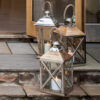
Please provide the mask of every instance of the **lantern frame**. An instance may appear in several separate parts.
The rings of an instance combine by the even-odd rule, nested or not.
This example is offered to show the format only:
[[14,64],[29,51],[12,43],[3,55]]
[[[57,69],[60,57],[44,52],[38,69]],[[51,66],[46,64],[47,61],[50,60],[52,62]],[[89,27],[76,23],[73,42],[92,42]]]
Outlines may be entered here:
[[[35,23],[37,36],[38,46],[39,52],[39,56],[42,56],[44,53],[44,43],[45,37],[44,39],[45,35],[44,36],[45,32],[43,31],[47,30],[50,31],[52,27],[55,27],[55,23],[52,19],[50,15],[49,17],[49,13],[52,13],[52,7],[51,2],[47,1],[45,2],[44,2],[42,7],[43,13],[44,11],[46,15],[41,18]],[[48,4],[50,8],[50,11],[45,11],[45,7],[47,3]],[[49,33],[49,32],[48,31],[48,33]],[[49,36],[48,35],[48,37],[49,37]]]
[[[52,51],[49,51],[41,57],[40,58],[41,67],[40,68],[40,90],[43,92],[51,94],[60,96],[64,96],[68,94],[67,93],[71,91],[73,86],[73,68],[72,64],[73,66],[72,59],[70,58],[73,58],[69,55],[67,55],[69,58],[68,59],[63,61],[64,60],[59,60],[59,57],[55,59],[54,55],[57,53]],[[60,91],[56,91],[51,88],[50,89],[51,84],[48,82],[50,82],[52,79],[60,89]],[[62,84],[61,82],[61,86],[60,88],[58,83],[57,85],[57,82],[55,80],[55,75],[56,77],[59,72],[61,75],[61,80]],[[47,72],[48,76],[48,77],[45,81],[43,84],[43,78],[44,80],[43,74]],[[49,84],[50,85],[48,89],[47,87],[45,86],[49,83]],[[54,63],[57,65],[55,68],[54,65],[51,64]],[[50,56],[51,54],[51,58]],[[65,55],[63,55],[65,56],[67,56]],[[52,58],[53,56],[53,60]],[[66,73],[67,71],[67,75]]]

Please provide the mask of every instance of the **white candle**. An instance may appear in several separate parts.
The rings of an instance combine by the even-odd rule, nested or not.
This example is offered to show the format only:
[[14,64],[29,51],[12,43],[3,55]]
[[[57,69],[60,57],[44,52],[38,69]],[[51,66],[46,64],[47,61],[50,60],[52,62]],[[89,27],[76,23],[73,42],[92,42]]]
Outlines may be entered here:
[[[60,91],[62,86],[62,81],[61,81],[62,80],[56,77],[55,79],[55,81],[53,79],[51,79],[51,88],[52,90]],[[56,84],[55,81],[58,83]],[[58,86],[59,85],[59,87]],[[58,85],[57,84],[58,84]],[[60,87],[60,88],[59,88]]]
[[44,53],[48,52],[50,50],[51,44],[48,42],[47,42],[44,47]]

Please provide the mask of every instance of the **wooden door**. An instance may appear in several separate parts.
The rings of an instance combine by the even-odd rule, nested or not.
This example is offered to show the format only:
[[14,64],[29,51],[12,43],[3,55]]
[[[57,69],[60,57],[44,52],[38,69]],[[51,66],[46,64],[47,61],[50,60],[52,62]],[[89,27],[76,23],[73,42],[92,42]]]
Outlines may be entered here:
[[36,33],[34,23],[32,20],[32,0],[26,0],[26,31],[27,35],[31,36],[36,37]]

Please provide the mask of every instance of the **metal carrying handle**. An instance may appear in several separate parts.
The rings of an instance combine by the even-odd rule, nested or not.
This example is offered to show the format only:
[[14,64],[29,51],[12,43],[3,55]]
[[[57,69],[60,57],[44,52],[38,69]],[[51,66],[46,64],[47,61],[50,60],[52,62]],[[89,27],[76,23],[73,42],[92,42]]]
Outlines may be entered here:
[[58,29],[57,27],[53,27],[52,29],[51,27],[51,30],[49,34],[50,42],[51,44],[53,40],[52,37],[53,37],[53,33],[56,29],[57,30],[60,36],[60,41],[62,41],[63,36],[62,35]]
[[45,5],[48,4],[50,8],[50,12],[52,12],[52,7],[51,2],[47,1],[43,3],[42,10],[45,11]]
[[73,4],[70,4],[66,6],[64,10],[63,17],[65,21],[66,17],[66,13],[69,7],[72,7],[73,9],[73,16],[75,12],[75,8]]

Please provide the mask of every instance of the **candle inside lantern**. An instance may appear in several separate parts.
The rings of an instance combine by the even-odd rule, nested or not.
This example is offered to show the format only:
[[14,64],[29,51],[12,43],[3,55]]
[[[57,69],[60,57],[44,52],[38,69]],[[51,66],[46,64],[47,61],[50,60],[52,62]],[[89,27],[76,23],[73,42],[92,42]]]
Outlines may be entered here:
[[72,50],[69,50],[68,53],[69,55],[73,56],[73,62],[75,61],[75,55],[74,57],[73,54]]
[[[60,91],[62,86],[62,82],[61,79],[58,78],[58,77],[54,78],[54,80],[53,79],[51,79],[51,88],[52,90]],[[57,81],[57,84],[56,84]],[[56,80],[54,81],[54,80]],[[59,84],[57,85],[57,84]],[[56,82],[55,81],[56,81]],[[59,85],[59,86],[58,86]],[[60,87],[60,88],[59,88]]]
[[51,45],[48,41],[44,46],[44,53],[48,52],[50,49]]

